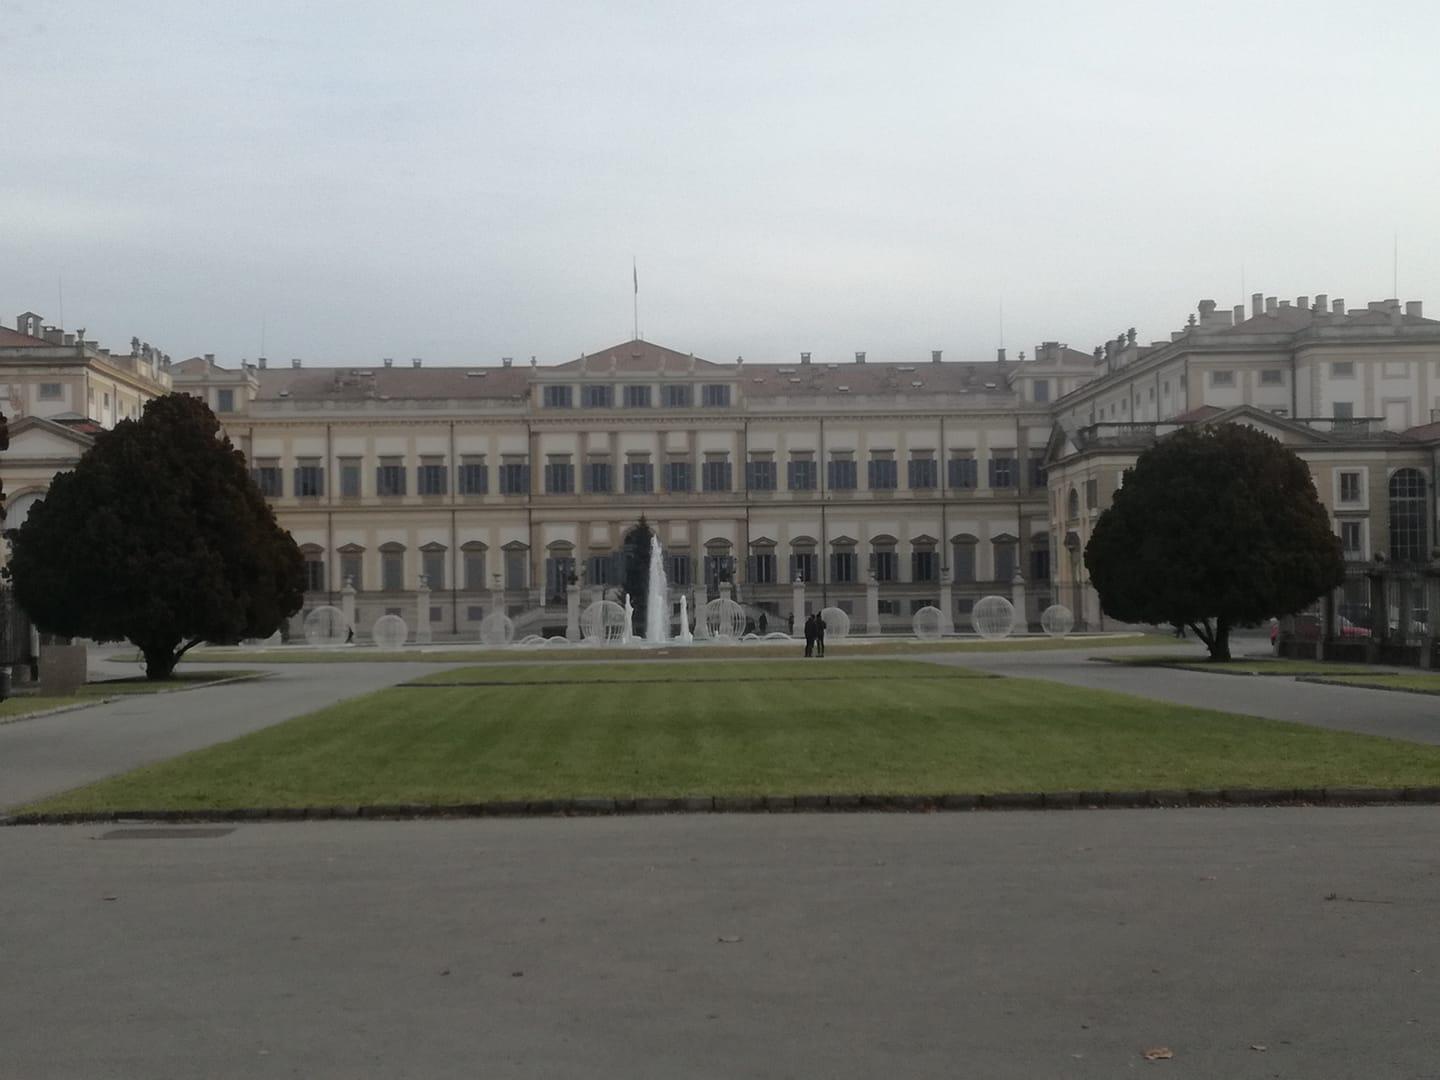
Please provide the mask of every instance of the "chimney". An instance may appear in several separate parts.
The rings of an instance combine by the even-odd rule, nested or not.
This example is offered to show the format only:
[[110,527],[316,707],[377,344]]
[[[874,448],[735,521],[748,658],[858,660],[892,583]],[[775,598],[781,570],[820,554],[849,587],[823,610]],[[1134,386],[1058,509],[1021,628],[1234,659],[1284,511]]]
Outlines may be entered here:
[[1213,315],[1217,306],[1216,300],[1200,300],[1198,307],[1202,324],[1209,320]]
[[1343,316],[1347,313],[1344,299],[1334,299],[1331,305],[1332,314],[1338,316]]
[[538,367],[538,360],[536,355],[532,355],[530,359],[530,366],[534,368]]
[[510,368],[513,363],[513,358],[509,357],[503,357],[502,360],[502,367],[506,368]]
[[76,336],[67,332],[64,336],[64,345],[68,347],[73,346],[76,342]]
[[862,364],[866,362],[866,353],[863,351],[855,351],[855,362],[858,364]]
[[1321,312],[1328,312],[1328,294],[1316,294],[1314,301],[1314,310]]
[[393,367],[393,358],[387,358],[382,359],[383,366],[386,368],[390,368]]
[[1296,308],[1303,310],[1309,310],[1310,306],[1309,296],[1301,295],[1296,298],[1295,304]]
[[259,356],[257,362],[259,369],[263,370],[267,368],[267,358],[263,356]]
[[931,350],[931,359],[932,363],[942,363],[942,350]]
[[1418,300],[1405,302],[1405,316],[1418,318],[1423,317],[1422,313],[1423,309],[1423,302]]
[[1262,293],[1253,293],[1251,299],[1252,317],[1262,315],[1264,298]]
[[1236,326],[1245,320],[1245,306],[1242,304],[1236,304],[1233,308],[1233,321]]
[[1265,297],[1265,313],[1268,315],[1274,315],[1278,310],[1278,302],[1276,297]]
[[419,369],[422,365],[422,358],[412,358],[412,368]]
[[214,365],[215,358],[214,354],[208,353],[203,355],[207,367],[213,367]]
[[800,363],[803,365],[807,365],[811,363],[811,353],[807,351],[802,351],[800,354]]
[[1006,349],[1000,346],[997,350],[997,362],[1002,363],[1006,362]]
[[298,369],[302,367],[302,358],[291,358],[291,365],[293,369]]

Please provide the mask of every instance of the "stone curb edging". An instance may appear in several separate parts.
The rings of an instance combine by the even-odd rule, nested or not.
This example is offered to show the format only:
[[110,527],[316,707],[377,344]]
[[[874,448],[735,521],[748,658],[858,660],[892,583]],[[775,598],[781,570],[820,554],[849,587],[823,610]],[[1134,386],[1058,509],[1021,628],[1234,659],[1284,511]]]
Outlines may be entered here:
[[469,804],[396,804],[365,806],[242,808],[223,810],[143,810],[24,813],[0,818],[0,826],[132,822],[229,822],[355,819],[365,820],[636,815],[678,813],[891,812],[979,811],[1256,806],[1354,806],[1400,804],[1440,805],[1440,787],[1378,788],[1336,788],[1304,789],[1221,789],[1039,792],[933,795],[832,795],[603,798],[578,798],[482,802]]
[[270,677],[271,672],[251,672],[191,685],[173,687],[136,694],[115,694],[81,702],[71,703],[53,708],[1,718],[0,725],[10,724],[48,717],[129,699],[164,695],[247,681],[256,681]]
[[1327,675],[1319,676],[1307,675],[1296,677],[1296,681],[1320,685],[1377,690],[1432,696],[1440,696],[1440,689],[1434,690],[1385,684],[1380,682],[1341,682],[1333,681],[1343,676]]

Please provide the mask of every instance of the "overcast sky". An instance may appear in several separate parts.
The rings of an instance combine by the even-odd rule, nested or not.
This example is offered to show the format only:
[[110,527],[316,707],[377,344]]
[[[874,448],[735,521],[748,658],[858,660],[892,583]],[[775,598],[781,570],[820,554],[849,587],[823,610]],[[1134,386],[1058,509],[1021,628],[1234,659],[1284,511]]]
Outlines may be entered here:
[[1392,242],[1399,231],[1399,294],[1440,316],[1440,8],[1429,0],[1382,5],[1225,3],[646,4],[464,3],[95,3],[0,0],[0,318],[33,309],[64,323],[116,348],[137,334],[178,358],[213,351],[222,364],[261,354],[311,363],[377,363],[382,356],[461,364],[512,356],[558,362],[632,336],[632,255],[638,259],[641,335],[711,359],[791,360],[803,348],[820,359],[921,357],[940,347],[949,359],[990,359],[1002,336],[1012,355],[1052,338],[1085,350],[1133,325],[1142,341],[1168,336],[1203,297],[1234,305],[1244,289],[1288,297],[1325,292],[1354,304],[1392,295]]

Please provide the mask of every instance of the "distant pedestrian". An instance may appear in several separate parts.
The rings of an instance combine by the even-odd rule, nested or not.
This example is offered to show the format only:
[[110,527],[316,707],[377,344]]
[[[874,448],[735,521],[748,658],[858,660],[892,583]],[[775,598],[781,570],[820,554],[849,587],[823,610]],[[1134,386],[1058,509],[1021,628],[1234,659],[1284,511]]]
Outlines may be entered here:
[[794,615],[792,611],[787,617],[787,635],[793,637],[794,623]]
[[815,633],[816,655],[822,658],[825,656],[825,634],[826,624],[821,615],[817,613],[815,617]]
[[805,657],[810,657],[813,655],[816,635],[816,616],[812,614],[806,618],[804,625],[805,643]]
[[765,612],[762,611],[759,615],[758,620],[758,632],[762,637],[767,633],[768,627],[768,618]]

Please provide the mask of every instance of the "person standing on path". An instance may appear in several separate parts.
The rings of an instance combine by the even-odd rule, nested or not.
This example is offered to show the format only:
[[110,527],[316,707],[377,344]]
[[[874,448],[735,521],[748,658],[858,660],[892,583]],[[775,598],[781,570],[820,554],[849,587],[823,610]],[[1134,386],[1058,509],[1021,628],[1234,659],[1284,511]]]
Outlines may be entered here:
[[825,655],[825,634],[826,624],[821,614],[817,613],[815,617],[815,634],[816,656],[823,658]]
[[816,633],[816,616],[812,614],[807,617],[804,624],[805,646],[805,650],[804,654],[807,658],[813,655]]

